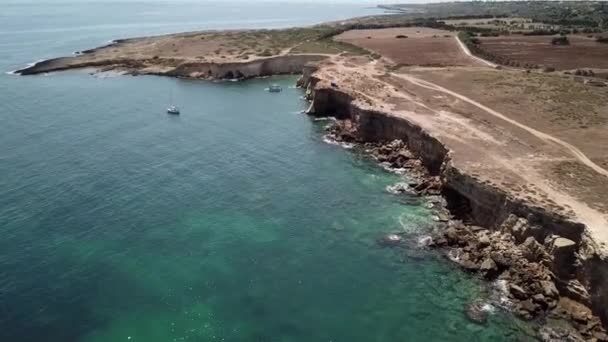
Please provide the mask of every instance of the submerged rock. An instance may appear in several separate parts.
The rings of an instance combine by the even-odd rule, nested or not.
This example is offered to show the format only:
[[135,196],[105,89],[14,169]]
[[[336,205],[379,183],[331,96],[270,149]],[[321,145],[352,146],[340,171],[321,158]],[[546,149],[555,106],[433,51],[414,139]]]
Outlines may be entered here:
[[400,235],[396,234],[386,234],[379,242],[382,246],[391,247],[396,246],[402,243],[403,239]]
[[489,313],[486,309],[484,303],[476,302],[478,303],[473,303],[466,306],[465,311],[467,318],[473,322],[479,324],[486,324],[487,322]]

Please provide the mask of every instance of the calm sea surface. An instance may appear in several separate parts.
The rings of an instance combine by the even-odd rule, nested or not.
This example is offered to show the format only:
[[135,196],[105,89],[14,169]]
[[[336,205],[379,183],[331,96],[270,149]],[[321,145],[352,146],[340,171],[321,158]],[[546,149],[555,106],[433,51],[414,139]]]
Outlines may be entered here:
[[[238,83],[215,83],[154,77],[94,77],[83,71],[28,77],[4,74],[37,59],[54,57],[106,43],[110,39],[208,28],[283,27],[378,13],[362,4],[321,5],[268,2],[76,2],[65,1],[0,2],[0,221],[0,341],[110,341],[346,341],[500,341],[529,340],[519,322],[497,309],[486,326],[471,324],[463,314],[464,305],[483,296],[483,284],[433,254],[413,248],[403,251],[379,248],[375,241],[387,232],[406,230],[418,236],[432,220],[423,200],[389,195],[384,188],[401,180],[385,172],[359,154],[322,142],[323,125],[298,113],[306,106],[292,76]],[[178,118],[164,114],[170,90],[183,113]],[[271,95],[263,90],[271,82],[281,83],[286,91]]]

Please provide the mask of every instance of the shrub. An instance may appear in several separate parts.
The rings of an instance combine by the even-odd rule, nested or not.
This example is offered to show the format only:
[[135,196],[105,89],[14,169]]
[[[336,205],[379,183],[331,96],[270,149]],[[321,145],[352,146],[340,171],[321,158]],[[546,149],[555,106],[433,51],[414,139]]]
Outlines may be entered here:
[[560,37],[555,37],[551,40],[551,44],[554,45],[569,45],[570,43],[567,37],[565,36],[558,36]]
[[526,36],[541,35],[553,35],[558,33],[558,32],[554,30],[549,30],[537,29],[532,31],[526,32],[525,32],[522,34]]
[[603,43],[608,43],[608,36],[597,36],[596,38],[596,42]]
[[480,35],[483,37],[496,37],[500,35],[500,33],[496,31],[485,31],[487,32],[482,32]]
[[272,52],[268,49],[265,49],[264,51],[259,54],[259,56],[263,56],[265,57],[272,56]]
[[409,37],[406,35],[398,35],[394,38],[401,39],[405,39]]

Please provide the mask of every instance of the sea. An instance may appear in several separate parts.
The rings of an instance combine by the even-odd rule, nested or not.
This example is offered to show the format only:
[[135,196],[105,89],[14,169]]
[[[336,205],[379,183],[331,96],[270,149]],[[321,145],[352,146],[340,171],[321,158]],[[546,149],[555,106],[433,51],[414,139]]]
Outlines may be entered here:
[[[301,89],[295,88],[296,75],[235,82],[214,82],[146,76],[125,76],[81,70],[35,76],[17,76],[10,72],[37,60],[67,55],[121,38],[208,29],[288,27],[383,13],[367,2],[227,1],[0,0],[0,295],[0,342],[226,341],[284,342],[501,341],[533,341],[529,326],[491,303],[492,288],[476,277],[462,272],[437,252],[427,250],[417,242],[435,223],[427,199],[404,194],[395,196],[386,189],[408,178],[385,171],[358,149],[346,149],[323,141],[325,121],[316,121],[301,113],[307,106]],[[464,315],[467,304],[487,301],[488,323],[476,324]],[[406,233],[405,247],[386,248],[377,243],[386,233]],[[182,112],[179,117],[165,114],[170,92]],[[264,91],[270,83],[280,83],[285,91],[275,94]]]

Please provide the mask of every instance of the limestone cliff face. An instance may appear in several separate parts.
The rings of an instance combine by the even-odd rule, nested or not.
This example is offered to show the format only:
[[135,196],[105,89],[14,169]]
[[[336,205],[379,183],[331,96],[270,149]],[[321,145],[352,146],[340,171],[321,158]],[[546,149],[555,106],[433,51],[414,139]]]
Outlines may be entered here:
[[341,119],[350,119],[356,125],[360,138],[364,141],[376,141],[400,139],[406,142],[409,148],[423,163],[432,175],[440,175],[443,182],[448,202],[457,202],[459,207],[465,207],[467,218],[477,225],[509,232],[520,243],[533,236],[538,245],[552,255],[552,269],[557,278],[556,282],[562,296],[569,297],[592,307],[593,311],[606,323],[608,323],[608,261],[597,253],[592,241],[585,234],[585,226],[544,208],[534,206],[524,202],[499,189],[485,183],[455,166],[450,157],[450,151],[440,140],[405,118],[392,115],[386,112],[361,108],[348,93],[337,88],[321,86],[321,80],[309,75],[302,80],[308,87],[307,93],[312,102],[310,114],[316,116],[331,116]]
[[410,150],[418,156],[432,175],[439,175],[443,167],[449,159],[448,154],[448,150],[434,137],[430,135],[419,127],[402,118],[387,115],[383,112],[367,110],[356,110],[356,117],[359,123],[359,131],[362,139],[369,141],[376,141],[400,139],[407,143]]
[[227,63],[184,63],[172,70],[165,73],[165,75],[183,77],[195,77],[215,79],[235,79],[248,78],[281,74],[292,74],[301,73],[307,63],[318,61],[327,57],[319,55],[290,55],[288,56],[280,56],[254,60],[249,62]]

